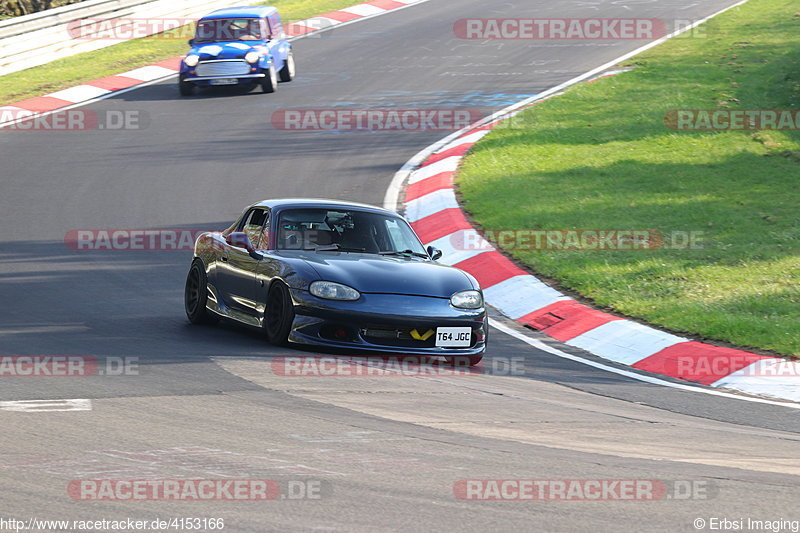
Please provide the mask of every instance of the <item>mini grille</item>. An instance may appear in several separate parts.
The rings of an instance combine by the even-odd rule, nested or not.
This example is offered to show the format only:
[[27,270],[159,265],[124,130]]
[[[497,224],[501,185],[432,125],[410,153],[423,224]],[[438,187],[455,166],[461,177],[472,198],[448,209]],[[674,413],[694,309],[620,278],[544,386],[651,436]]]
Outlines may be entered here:
[[248,64],[244,61],[225,61],[223,62],[202,62],[196,67],[197,75],[201,77],[208,76],[232,76],[249,74],[250,68]]

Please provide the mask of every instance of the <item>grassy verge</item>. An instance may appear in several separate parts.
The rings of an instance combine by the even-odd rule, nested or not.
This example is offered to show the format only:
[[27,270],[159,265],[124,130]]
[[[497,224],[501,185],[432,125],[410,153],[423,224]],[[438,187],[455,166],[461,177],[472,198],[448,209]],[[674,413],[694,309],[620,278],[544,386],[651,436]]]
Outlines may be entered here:
[[[183,54],[188,50],[187,39],[184,32],[174,31],[142,39],[128,41],[100,50],[81,54],[46,65],[25,70],[0,77],[0,105],[8,104],[70,87],[95,79],[116,74]],[[268,4],[278,7],[285,24],[332,11],[358,3],[356,0],[273,0],[268,2],[254,2],[254,4]]]
[[535,271],[605,307],[678,331],[789,355],[800,355],[800,135],[797,131],[674,132],[665,126],[665,115],[671,109],[800,109],[800,50],[795,39],[800,29],[800,17],[795,0],[753,0],[713,21],[703,38],[677,38],[636,58],[634,71],[580,86],[527,110],[518,122],[527,125],[498,129],[474,147],[457,181],[467,209],[485,229],[656,229],[667,235],[674,231],[703,232],[702,248],[623,252],[518,250],[509,253]]

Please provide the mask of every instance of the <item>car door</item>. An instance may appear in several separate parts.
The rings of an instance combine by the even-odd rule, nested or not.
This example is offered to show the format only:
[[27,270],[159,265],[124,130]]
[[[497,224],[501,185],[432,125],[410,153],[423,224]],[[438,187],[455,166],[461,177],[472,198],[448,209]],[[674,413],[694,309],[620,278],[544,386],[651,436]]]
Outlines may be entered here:
[[[221,263],[217,273],[217,283],[220,298],[231,315],[246,320],[255,316],[258,298],[256,288],[256,273],[260,261],[252,256],[245,248],[234,246],[226,243],[220,259]],[[269,221],[269,210],[264,208],[253,208],[243,218],[240,226],[235,230],[244,232],[248,235],[254,248],[258,249],[266,239]]]
[[283,67],[289,52],[290,47],[285,38],[285,33],[279,16],[277,13],[267,17],[266,21],[268,30],[269,39],[266,44],[270,54],[273,58],[276,71],[280,71]]

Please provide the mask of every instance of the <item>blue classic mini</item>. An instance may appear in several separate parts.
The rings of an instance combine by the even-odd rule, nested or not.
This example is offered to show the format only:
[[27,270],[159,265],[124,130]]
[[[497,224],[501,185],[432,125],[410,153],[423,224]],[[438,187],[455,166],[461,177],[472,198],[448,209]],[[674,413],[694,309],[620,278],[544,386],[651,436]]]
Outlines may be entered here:
[[295,77],[295,66],[291,45],[287,40],[277,8],[269,6],[251,6],[220,9],[198,20],[195,37],[189,41],[191,49],[180,65],[179,88],[181,96],[192,96],[197,86],[238,85],[254,88],[259,84],[265,93],[274,93],[279,81],[290,82]]

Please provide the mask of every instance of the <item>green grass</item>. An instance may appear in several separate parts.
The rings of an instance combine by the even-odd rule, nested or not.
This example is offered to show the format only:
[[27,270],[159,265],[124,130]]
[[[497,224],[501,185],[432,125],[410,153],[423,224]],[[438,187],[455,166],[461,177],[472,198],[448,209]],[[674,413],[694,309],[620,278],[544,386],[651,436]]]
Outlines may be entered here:
[[[77,55],[45,65],[10,74],[0,77],[0,105],[4,105],[67,88],[99,78],[116,74],[184,54],[188,49],[185,31],[177,30],[155,36],[124,42],[100,50]],[[355,4],[356,0],[274,0],[269,2],[259,2],[279,7],[284,24],[332,11]]]
[[511,255],[534,270],[606,308],[680,332],[788,355],[800,356],[800,132],[675,132],[665,127],[664,118],[669,109],[800,109],[800,50],[797,46],[800,18],[795,0],[754,0],[719,17],[708,26],[706,38],[676,38],[634,59],[634,71],[574,88],[525,112],[518,122],[528,125],[497,129],[472,149],[457,182],[466,208],[484,229],[648,229],[705,232],[703,249],[664,249],[644,252],[514,251]]

